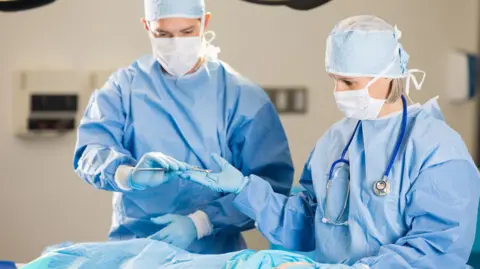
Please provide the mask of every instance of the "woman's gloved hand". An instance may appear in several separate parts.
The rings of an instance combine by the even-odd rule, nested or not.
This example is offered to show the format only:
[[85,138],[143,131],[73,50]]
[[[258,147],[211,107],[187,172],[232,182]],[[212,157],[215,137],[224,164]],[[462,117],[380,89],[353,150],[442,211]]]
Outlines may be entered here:
[[202,184],[217,192],[225,192],[238,194],[249,182],[249,178],[244,176],[242,173],[217,154],[212,154],[215,163],[219,165],[222,171],[218,173],[208,173],[199,171],[189,170],[185,171],[179,177],[189,180]]

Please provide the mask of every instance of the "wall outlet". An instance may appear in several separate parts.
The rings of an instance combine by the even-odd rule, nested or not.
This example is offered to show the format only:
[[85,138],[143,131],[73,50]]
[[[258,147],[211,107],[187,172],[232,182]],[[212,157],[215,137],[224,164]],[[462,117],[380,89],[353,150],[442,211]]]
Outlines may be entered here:
[[279,114],[306,114],[308,106],[307,103],[307,89],[304,87],[264,87],[272,102],[275,106]]

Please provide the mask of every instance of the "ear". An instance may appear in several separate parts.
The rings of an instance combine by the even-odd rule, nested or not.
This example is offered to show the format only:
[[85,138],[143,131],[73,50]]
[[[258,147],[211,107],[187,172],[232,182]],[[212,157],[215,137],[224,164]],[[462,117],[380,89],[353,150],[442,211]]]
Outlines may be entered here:
[[205,30],[208,28],[211,17],[211,13],[209,12],[208,11],[205,15]]
[[150,31],[148,22],[147,22],[145,18],[141,18],[141,22],[146,30],[149,31]]

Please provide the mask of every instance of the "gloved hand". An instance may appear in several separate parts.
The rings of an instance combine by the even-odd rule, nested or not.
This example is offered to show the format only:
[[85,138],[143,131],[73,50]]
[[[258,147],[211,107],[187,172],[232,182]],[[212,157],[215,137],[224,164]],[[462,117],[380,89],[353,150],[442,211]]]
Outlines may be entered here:
[[163,168],[169,171],[184,171],[193,167],[184,162],[179,161],[171,157],[159,152],[151,152],[143,155],[137,164],[136,168]]
[[152,239],[165,242],[185,250],[192,243],[197,239],[197,230],[194,223],[189,217],[180,215],[172,214],[168,214],[156,218],[152,218],[151,221],[159,225],[167,225],[167,226],[155,234],[150,236],[149,238]]
[[217,154],[212,154],[213,160],[221,167],[221,172],[217,173],[207,173],[199,171],[193,171],[189,170],[182,173],[179,177],[189,180],[202,184],[217,192],[226,192],[238,194],[249,182],[249,178],[244,176],[243,174],[230,164],[227,161]]
[[[142,157],[136,166],[129,172],[128,185],[133,189],[138,190],[142,190],[160,185],[179,175],[181,172],[191,168],[189,164],[182,162],[158,152],[152,152],[144,155]],[[151,171],[139,170],[139,168],[162,168],[166,171]]]

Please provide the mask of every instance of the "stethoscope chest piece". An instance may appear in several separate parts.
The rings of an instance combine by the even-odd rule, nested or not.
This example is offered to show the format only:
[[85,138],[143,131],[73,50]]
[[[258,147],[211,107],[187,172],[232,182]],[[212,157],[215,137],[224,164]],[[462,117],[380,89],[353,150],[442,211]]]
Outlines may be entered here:
[[381,180],[375,182],[373,188],[374,191],[377,196],[384,196],[388,195],[391,191],[391,189],[390,182],[385,178]]

